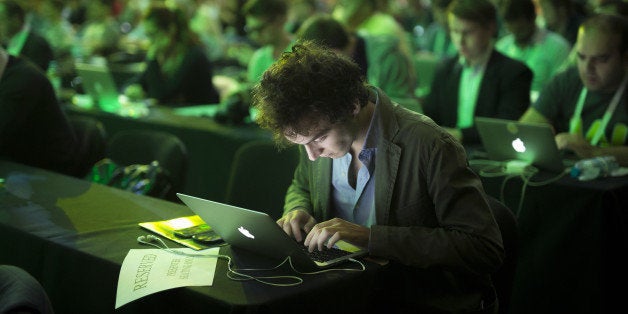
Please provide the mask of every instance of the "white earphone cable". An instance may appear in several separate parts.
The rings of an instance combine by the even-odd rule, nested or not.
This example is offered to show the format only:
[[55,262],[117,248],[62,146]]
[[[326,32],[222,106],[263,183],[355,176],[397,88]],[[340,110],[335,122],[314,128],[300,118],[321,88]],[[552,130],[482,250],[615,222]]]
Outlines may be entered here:
[[[194,257],[213,258],[223,259],[227,261],[227,266],[228,270],[226,276],[230,279],[236,281],[248,281],[253,280],[265,284],[273,286],[284,287],[300,285],[303,281],[301,277],[289,275],[273,276],[255,276],[243,273],[243,271],[269,271],[276,270],[287,262],[292,270],[303,275],[310,275],[319,274],[332,271],[364,271],[366,268],[362,262],[354,259],[349,260],[360,265],[360,268],[354,269],[339,269],[333,268],[310,272],[302,272],[297,270],[293,264],[290,256],[286,257],[281,263],[273,267],[264,269],[248,268],[234,269],[231,257],[227,255],[217,254],[195,254],[183,252],[171,248],[160,238],[153,235],[139,236],[136,240],[140,243],[153,246],[159,249],[164,250],[172,254],[188,256]],[[284,282],[274,282],[268,280],[278,280]],[[158,242],[158,244],[153,242]]]

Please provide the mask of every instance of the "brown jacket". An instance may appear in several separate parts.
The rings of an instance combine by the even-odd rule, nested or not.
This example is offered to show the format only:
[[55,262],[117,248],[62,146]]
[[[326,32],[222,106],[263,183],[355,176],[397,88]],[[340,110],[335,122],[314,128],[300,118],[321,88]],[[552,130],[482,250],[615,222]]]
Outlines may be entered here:
[[[376,190],[375,203],[377,222],[371,227],[369,248],[370,255],[391,259],[391,271],[399,276],[406,283],[404,291],[395,293],[405,295],[405,307],[459,311],[477,310],[482,302],[486,305],[494,300],[494,292],[489,276],[501,265],[504,254],[500,231],[488,205],[480,180],[469,168],[463,147],[454,139],[427,117],[410,111],[392,102],[381,90],[377,90],[379,97],[375,115],[381,120],[376,156],[375,177]],[[312,163],[302,149],[301,158],[286,197],[285,212],[299,208],[307,209],[319,222],[330,219],[330,203],[332,163],[329,158],[320,158]],[[395,288],[403,288],[404,285],[395,284]]]

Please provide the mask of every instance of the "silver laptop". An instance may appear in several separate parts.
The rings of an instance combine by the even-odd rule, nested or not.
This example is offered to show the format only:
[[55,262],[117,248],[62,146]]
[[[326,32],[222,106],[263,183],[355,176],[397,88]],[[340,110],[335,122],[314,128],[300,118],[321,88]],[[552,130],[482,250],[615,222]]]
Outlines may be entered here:
[[[343,241],[339,241],[336,248],[341,250],[340,254],[333,249],[334,256],[330,259],[321,260],[319,256],[314,257],[308,253],[305,246],[297,242],[283,231],[270,216],[264,213],[199,198],[183,194],[177,192],[177,195],[194,213],[198,215],[209,225],[228,243],[233,247],[245,249],[273,259],[282,260],[290,256],[293,264],[299,270],[310,270],[324,268],[336,265],[349,259],[365,255],[368,251]],[[321,253],[315,250],[315,256]]]
[[106,65],[99,65],[84,63],[76,63],[75,66],[77,73],[80,76],[84,90],[92,99],[94,103],[102,110],[108,112],[116,112],[120,107],[118,97],[120,95],[112,75]]
[[554,133],[550,125],[546,124],[541,124],[523,123],[516,121],[492,118],[480,117],[475,117],[475,123],[484,147],[490,159],[501,161],[514,160],[519,160],[527,162],[543,170],[558,173],[565,171],[566,165],[556,145]]

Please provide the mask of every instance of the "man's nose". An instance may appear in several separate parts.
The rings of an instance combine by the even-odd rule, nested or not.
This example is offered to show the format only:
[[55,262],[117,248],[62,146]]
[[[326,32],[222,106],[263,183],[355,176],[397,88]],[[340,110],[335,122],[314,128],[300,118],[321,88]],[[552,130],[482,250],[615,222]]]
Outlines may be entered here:
[[316,160],[321,154],[322,153],[322,149],[315,146],[310,143],[304,145],[309,158],[312,161]]

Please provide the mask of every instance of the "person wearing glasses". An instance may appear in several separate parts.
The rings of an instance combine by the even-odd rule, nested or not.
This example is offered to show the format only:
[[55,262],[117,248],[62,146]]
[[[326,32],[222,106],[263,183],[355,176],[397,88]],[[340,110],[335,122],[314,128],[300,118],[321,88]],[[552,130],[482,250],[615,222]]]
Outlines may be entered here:
[[246,21],[245,29],[248,37],[260,47],[254,53],[249,63],[247,71],[247,81],[253,83],[257,82],[262,73],[290,46],[293,40],[292,35],[284,28],[287,21],[288,5],[285,0],[248,0],[243,7]]
[[248,38],[260,47],[255,50],[248,63],[245,79],[238,82],[237,87],[227,95],[221,103],[221,107],[214,117],[218,122],[236,124],[244,123],[250,115],[250,90],[265,70],[287,49],[292,45],[293,36],[286,28],[288,9],[288,4],[286,0],[247,0],[242,9],[246,20],[245,29]]

